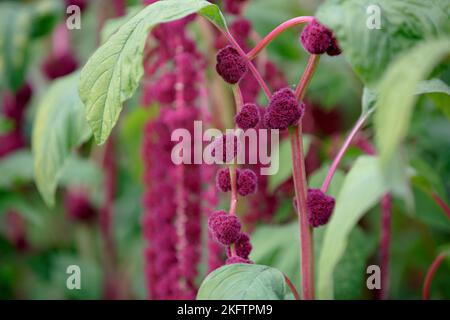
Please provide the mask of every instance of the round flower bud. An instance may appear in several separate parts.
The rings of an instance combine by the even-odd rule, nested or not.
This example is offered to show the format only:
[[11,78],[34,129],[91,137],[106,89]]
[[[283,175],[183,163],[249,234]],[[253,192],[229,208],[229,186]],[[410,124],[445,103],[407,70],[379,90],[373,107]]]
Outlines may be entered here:
[[283,130],[292,125],[296,124],[303,115],[305,107],[303,103],[299,104],[296,97],[294,92],[289,88],[285,88],[278,91],[273,95],[271,99],[268,107],[264,116],[265,126],[270,129],[276,129]]
[[238,256],[232,256],[226,260],[226,264],[228,265],[231,264],[242,263],[247,264],[251,264],[254,263],[250,260],[242,258]]
[[335,199],[332,197],[325,194],[319,189],[308,189],[306,205],[307,205],[307,214],[309,223],[313,227],[317,227],[323,225],[327,223],[333,211],[335,203]]
[[212,234],[217,241],[222,244],[227,246],[235,242],[239,239],[240,235],[241,224],[236,216],[227,214],[223,211],[215,211],[210,217],[208,223],[209,228]]
[[239,142],[237,136],[233,134],[226,134],[216,138],[213,142],[213,149],[211,153],[212,157],[216,157],[216,151],[218,152],[217,156],[225,163],[229,163],[237,156],[238,146]]
[[238,193],[242,196],[246,196],[250,194],[256,193],[257,183],[258,180],[256,174],[250,169],[245,169],[240,171],[239,175],[237,178],[237,189]]
[[[251,245],[249,236],[245,233],[241,233],[239,238],[234,244],[234,248],[236,255],[242,258],[247,259],[248,259],[250,253],[252,249],[252,245]],[[227,250],[227,256],[230,257],[232,256],[230,247],[228,247]]]
[[247,63],[243,57],[241,57],[237,50],[231,46],[228,46],[219,50],[219,51],[216,57],[217,62],[216,66],[216,70],[222,77],[225,81],[231,84],[235,84],[240,81],[247,71]]
[[219,190],[223,192],[227,192],[231,190],[231,184],[230,173],[229,168],[223,168],[219,170],[218,170],[216,174],[216,185]]
[[251,103],[247,103],[242,107],[240,111],[235,117],[235,121],[238,127],[245,130],[250,128],[254,128],[259,122],[260,118],[260,114],[259,109],[255,104]]
[[326,52],[330,46],[332,41],[332,32],[326,27],[314,19],[314,20],[307,25],[303,30],[301,34],[301,40],[302,44],[306,51],[312,54],[322,54]]

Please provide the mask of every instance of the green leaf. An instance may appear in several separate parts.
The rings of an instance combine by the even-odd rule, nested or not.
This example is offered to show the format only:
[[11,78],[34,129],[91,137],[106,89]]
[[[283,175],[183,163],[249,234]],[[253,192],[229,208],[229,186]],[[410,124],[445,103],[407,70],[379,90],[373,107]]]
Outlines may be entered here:
[[15,152],[0,160],[0,188],[10,188],[17,184],[24,183],[32,181],[33,177],[33,158],[31,153],[26,150]]
[[73,149],[87,140],[91,136],[91,132],[86,122],[84,107],[77,94],[78,74],[74,74],[54,82],[41,101],[39,105],[33,128],[32,141],[32,147],[34,158],[35,179],[38,189],[48,206],[53,206],[54,202],[54,195],[58,181],[67,159]]
[[[279,163],[278,170],[275,172],[270,172],[268,178],[268,188],[270,192],[274,192],[278,187],[289,179],[292,175],[292,154],[291,147],[289,139],[285,139],[280,142],[279,147],[275,149],[272,153],[272,163]],[[311,137],[307,135],[303,135],[303,139],[304,153],[306,155],[309,149]]]
[[345,252],[347,245],[350,232],[356,225],[359,220],[367,210],[374,206],[385,192],[385,189],[377,158],[368,156],[361,156],[357,160],[352,168],[347,175],[336,201],[334,212],[326,229],[318,264],[318,297],[321,299],[329,299],[333,298],[333,276],[335,269]]
[[60,18],[63,17],[64,10],[64,6],[62,2],[58,0],[42,0],[29,6],[30,13],[33,19],[33,23],[30,34],[31,38],[36,38],[41,37],[49,33],[55,26]]
[[32,21],[30,12],[22,4],[11,2],[5,2],[0,4],[0,69],[1,85],[15,91],[23,84],[27,67],[29,55],[29,37],[31,33]]
[[0,134],[4,134],[10,132],[14,127],[14,122],[11,120],[7,118],[2,115],[0,115]]
[[420,81],[424,80],[436,65],[444,58],[450,54],[450,39],[441,39],[421,44],[406,53],[391,66],[381,82],[378,90],[379,96],[376,106],[375,123],[376,141],[380,155],[381,164],[385,166],[387,165],[401,141],[407,133],[414,105],[417,98],[414,94]]
[[248,264],[233,264],[231,265],[226,265],[210,273],[204,280],[199,289],[197,296],[197,300],[279,300],[292,299],[292,294],[285,282],[284,275],[276,269],[264,265]]
[[101,31],[101,43],[103,43],[107,41],[109,37],[113,34],[124,24],[132,18],[137,14],[143,9],[143,5],[138,5],[131,7],[127,8],[127,12],[125,16],[123,16],[112,19],[107,20]]
[[[366,85],[376,83],[392,61],[406,50],[413,47],[422,40],[446,35],[450,33],[450,25],[449,21],[450,7],[448,0],[379,0],[375,2],[371,0],[328,0],[318,9],[317,16],[320,21],[330,27],[335,33],[343,50],[345,56],[355,71]],[[367,7],[377,5],[380,9],[381,29],[370,29],[367,25],[371,18],[371,12],[367,13]]]
[[101,189],[103,181],[103,171],[101,167],[95,162],[88,159],[81,158],[76,156],[70,156],[67,160],[62,171],[60,178],[60,184],[64,186],[81,186],[93,193]]
[[148,33],[152,28],[158,24],[179,19],[196,12],[207,18],[219,27],[225,29],[225,21],[218,7],[203,0],[169,0],[160,1],[146,7],[123,25],[93,54],[81,72],[79,90],[80,97],[86,107],[86,117],[92,129],[97,143],[101,144],[105,142],[117,121],[122,108],[122,104],[132,96],[138,87],[141,78],[143,74],[143,53]]

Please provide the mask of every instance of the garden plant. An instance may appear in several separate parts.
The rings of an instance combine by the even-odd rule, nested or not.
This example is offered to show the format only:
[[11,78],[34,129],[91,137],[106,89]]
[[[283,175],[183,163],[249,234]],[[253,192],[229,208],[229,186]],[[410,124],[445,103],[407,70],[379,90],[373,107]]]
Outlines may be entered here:
[[238,0],[69,1],[37,0],[0,2],[0,87],[2,108],[0,118],[0,298],[23,298],[201,300],[428,299],[450,299],[450,2],[446,0],[328,0],[324,1]]

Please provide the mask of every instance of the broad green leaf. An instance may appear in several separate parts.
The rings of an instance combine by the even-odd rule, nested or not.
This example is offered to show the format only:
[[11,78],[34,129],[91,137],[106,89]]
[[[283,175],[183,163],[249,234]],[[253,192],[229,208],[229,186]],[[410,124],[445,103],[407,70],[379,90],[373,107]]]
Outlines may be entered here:
[[450,52],[450,39],[442,39],[423,43],[406,53],[391,66],[381,82],[378,90],[379,96],[376,105],[375,121],[376,141],[380,155],[381,164],[385,166],[387,165],[401,141],[407,133],[414,105],[417,98],[414,94],[420,81],[424,80],[436,65],[444,58],[449,56]]
[[226,265],[210,273],[204,280],[199,289],[197,296],[197,300],[281,300],[292,299],[292,294],[285,282],[284,275],[278,270],[264,265],[248,264],[233,264],[231,265]]
[[0,160],[0,188],[10,188],[17,184],[30,182],[33,178],[33,158],[31,153],[27,150],[15,152],[5,157]]
[[23,84],[27,67],[29,55],[29,38],[32,26],[31,12],[19,3],[11,2],[5,2],[0,4],[0,68],[1,86],[6,87],[15,91]]
[[160,1],[148,6],[120,27],[91,57],[81,72],[79,90],[80,97],[86,108],[86,118],[93,131],[97,143],[101,144],[105,142],[118,119],[123,103],[131,97],[137,89],[143,73],[142,61],[144,48],[149,31],[158,24],[168,22],[179,19],[196,12],[205,17],[222,29],[226,29],[224,19],[217,6],[203,0],[169,0]]
[[[270,192],[274,192],[278,187],[289,179],[292,175],[292,154],[291,147],[289,139],[285,139],[280,142],[278,147],[272,153],[272,163],[278,163],[279,165],[277,172],[270,172],[269,177],[268,175],[269,183],[268,188]],[[306,135],[303,135],[303,139],[304,153],[306,155],[309,149],[310,141],[310,136]]]
[[81,186],[88,190],[90,190],[92,193],[100,190],[103,182],[103,172],[101,167],[95,162],[88,159],[84,159],[76,156],[70,156],[67,160],[62,171],[59,183],[65,186]]
[[47,205],[53,206],[54,202],[54,195],[58,181],[67,159],[73,149],[91,137],[91,132],[85,120],[85,111],[82,103],[77,95],[78,73],[55,81],[52,85],[39,104],[38,110],[34,123],[32,137],[32,147],[34,158],[35,179],[38,189]]
[[112,19],[107,20],[101,31],[101,43],[103,43],[107,41],[109,37],[117,31],[121,26],[132,18],[137,14],[143,9],[143,5],[138,5],[131,7],[127,8],[127,12],[125,16],[119,17]]
[[[406,50],[413,47],[422,40],[444,36],[450,33],[450,5],[448,0],[380,0],[376,1],[368,0],[328,0],[318,9],[317,16],[320,21],[330,27],[335,33],[343,50],[344,55],[356,72],[366,85],[376,83],[391,62]],[[381,29],[369,28],[370,24],[377,16],[372,9],[374,5],[380,10],[379,18],[381,23]]]
[[357,160],[352,168],[347,175],[336,201],[335,209],[326,229],[318,264],[318,285],[317,290],[318,298],[323,299],[329,299],[333,298],[333,276],[335,269],[345,252],[348,242],[349,235],[365,212],[375,205],[380,198],[385,193],[385,189],[377,158],[368,156],[361,156]]

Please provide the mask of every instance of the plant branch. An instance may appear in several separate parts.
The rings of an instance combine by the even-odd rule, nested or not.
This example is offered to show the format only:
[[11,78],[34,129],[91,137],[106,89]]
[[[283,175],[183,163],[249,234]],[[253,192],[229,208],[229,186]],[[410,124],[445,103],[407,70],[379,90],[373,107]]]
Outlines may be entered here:
[[298,100],[303,100],[306,90],[307,87],[318,64],[320,60],[320,56],[318,55],[310,55],[306,68],[295,90],[295,94]]
[[294,297],[296,300],[300,300],[300,297],[295,287],[290,279],[284,273],[284,278],[286,283],[290,289],[294,296]]
[[438,255],[431,265],[428,270],[425,278],[424,283],[422,294],[423,299],[425,300],[429,300],[430,296],[430,290],[432,281],[435,274],[440,265],[445,258],[448,254],[449,253],[440,253],[442,254]]
[[347,137],[344,143],[335,158],[322,185],[321,190],[322,192],[326,193],[327,190],[336,171],[338,166],[344,155],[346,151],[350,145],[353,139],[366,120],[369,114],[365,114],[360,117],[352,129],[350,133]]
[[436,203],[443,211],[450,220],[450,209],[446,203],[441,199],[437,193],[433,192],[431,195],[433,199]]
[[301,24],[310,22],[315,18],[311,16],[300,16],[302,17],[297,17],[289,20],[281,24],[274,29],[255,46],[246,56],[250,61],[254,59],[271,41],[284,31],[289,28]]

